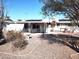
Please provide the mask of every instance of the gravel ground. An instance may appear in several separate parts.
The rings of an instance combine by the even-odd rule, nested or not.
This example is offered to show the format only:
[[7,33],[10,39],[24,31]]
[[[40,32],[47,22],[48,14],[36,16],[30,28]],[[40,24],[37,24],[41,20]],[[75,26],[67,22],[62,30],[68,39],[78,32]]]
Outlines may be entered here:
[[49,45],[48,40],[43,40],[43,39],[39,37],[40,33],[39,35],[35,34],[30,35],[33,37],[27,41],[30,43],[27,45],[26,49],[19,51],[21,50],[15,51],[12,50],[14,49],[10,46],[12,46],[11,43],[6,43],[8,44],[2,45],[0,47],[0,59],[71,59],[70,56],[71,54],[78,53],[76,52],[67,46],[57,43],[54,43],[50,44]]

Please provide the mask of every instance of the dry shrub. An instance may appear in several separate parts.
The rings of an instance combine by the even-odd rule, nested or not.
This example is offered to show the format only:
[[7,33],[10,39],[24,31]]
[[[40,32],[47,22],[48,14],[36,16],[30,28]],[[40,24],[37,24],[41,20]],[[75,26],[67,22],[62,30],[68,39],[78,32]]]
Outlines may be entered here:
[[79,40],[64,40],[64,44],[67,45],[69,45],[75,48],[79,48]]
[[7,31],[6,38],[7,43],[8,42],[12,42],[12,46],[15,48],[20,48],[21,49],[25,47],[28,43],[27,39],[26,41],[25,38],[21,32],[9,31],[8,33]]
[[28,43],[26,40],[20,40],[18,39],[14,41],[13,44],[14,49],[15,48],[24,49]]
[[10,42],[15,40],[16,38],[16,32],[12,31],[8,31],[6,34],[6,37],[5,38],[7,42]]
[[69,41],[65,40],[63,42],[64,45],[69,45]]
[[79,48],[79,40],[75,40],[71,42],[69,43],[76,48]]

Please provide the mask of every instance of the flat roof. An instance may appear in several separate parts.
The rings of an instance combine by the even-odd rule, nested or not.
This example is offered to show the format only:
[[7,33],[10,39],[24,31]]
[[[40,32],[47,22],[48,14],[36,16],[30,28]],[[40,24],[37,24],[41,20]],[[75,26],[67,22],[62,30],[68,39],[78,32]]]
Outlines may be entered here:
[[42,19],[38,19],[36,20],[32,19],[32,20],[20,21],[16,21],[16,23],[22,23],[20,24],[27,23],[49,23],[49,21],[43,21]]
[[56,22],[59,23],[71,23],[71,21],[58,21],[60,22]]
[[42,19],[40,19],[34,20],[36,19],[33,19],[29,20],[25,20],[28,21],[42,21]]
[[[18,24],[31,23],[50,23],[48,22],[52,23],[53,19],[52,21],[49,21],[40,19],[38,20],[32,20],[20,21],[5,21],[5,23],[7,23],[14,24],[14,23]],[[71,23],[71,21],[67,20],[62,20],[55,23],[60,23],[60,24],[64,23],[68,24],[66,23]]]

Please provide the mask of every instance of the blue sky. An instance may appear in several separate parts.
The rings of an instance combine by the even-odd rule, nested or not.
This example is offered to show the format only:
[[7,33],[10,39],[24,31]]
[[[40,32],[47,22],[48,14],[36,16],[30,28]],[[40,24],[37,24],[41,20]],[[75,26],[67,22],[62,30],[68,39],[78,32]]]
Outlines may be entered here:
[[[38,1],[40,0],[6,0],[5,5],[7,12],[7,13],[10,17],[10,18],[14,20],[21,19],[42,19],[43,17],[44,16],[40,13],[41,11],[42,4]],[[57,18],[61,18],[63,16],[59,17],[61,16],[57,16]]]

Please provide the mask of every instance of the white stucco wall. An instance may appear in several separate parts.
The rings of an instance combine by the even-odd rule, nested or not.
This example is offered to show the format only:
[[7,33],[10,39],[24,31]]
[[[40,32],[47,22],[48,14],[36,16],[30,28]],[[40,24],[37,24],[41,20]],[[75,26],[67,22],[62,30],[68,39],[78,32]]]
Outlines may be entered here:
[[4,30],[9,31],[13,30],[16,31],[22,31],[24,26],[24,24],[8,24],[10,25],[6,25],[6,28],[5,26]]
[[46,29],[46,33],[51,33],[52,28],[50,24]]

